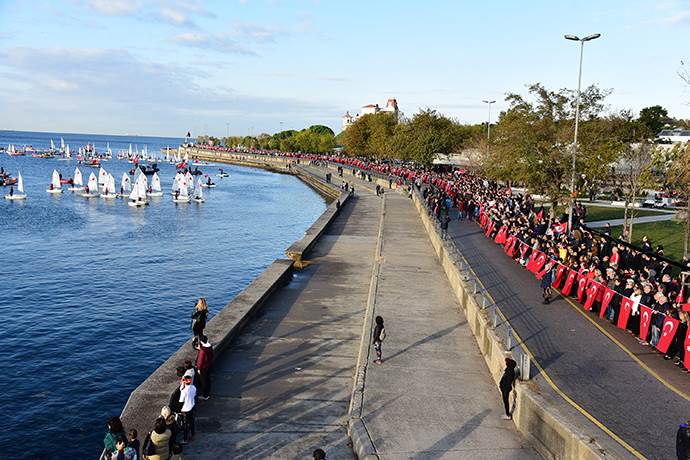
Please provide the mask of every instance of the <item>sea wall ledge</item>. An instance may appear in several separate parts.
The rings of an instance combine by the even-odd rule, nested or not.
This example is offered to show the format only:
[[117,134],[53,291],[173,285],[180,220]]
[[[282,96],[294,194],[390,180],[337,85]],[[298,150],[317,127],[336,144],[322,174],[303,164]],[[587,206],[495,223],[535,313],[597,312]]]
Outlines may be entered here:
[[[302,238],[291,245],[286,251],[289,259],[277,259],[271,264],[209,321],[204,331],[214,345],[216,356],[220,356],[240,333],[242,329],[277,290],[291,281],[294,270],[300,268],[304,259],[328,226],[339,213],[339,209],[346,205],[351,195],[322,180],[311,177],[312,181],[329,190],[338,200],[330,203],[327,208],[307,230]],[[186,360],[194,360],[197,352],[192,348],[191,337],[130,394],[121,415],[124,426],[128,429],[134,428],[139,432],[141,440],[152,429],[154,420],[160,413],[162,407],[169,404],[170,398],[179,383],[176,377],[176,368]],[[248,161],[246,166],[261,167],[256,161]],[[297,174],[303,181],[307,175]]]

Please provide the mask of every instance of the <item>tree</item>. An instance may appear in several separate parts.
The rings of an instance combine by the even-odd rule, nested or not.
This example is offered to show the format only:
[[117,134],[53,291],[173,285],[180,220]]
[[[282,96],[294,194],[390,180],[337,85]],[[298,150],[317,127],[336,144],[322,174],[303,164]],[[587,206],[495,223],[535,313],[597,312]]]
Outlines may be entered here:
[[401,159],[409,159],[426,166],[431,165],[436,154],[448,154],[457,151],[462,145],[465,133],[457,128],[457,123],[447,117],[440,114],[434,110],[426,109],[415,114],[410,121],[402,124],[395,132],[394,147]]
[[[566,89],[552,91],[538,83],[528,86],[528,97],[510,93],[506,98],[511,107],[500,115],[492,136],[490,153],[482,160],[485,175],[498,180],[523,182],[533,193],[539,193],[548,197],[552,205],[551,214],[554,218],[558,201],[565,196],[570,181],[576,95],[574,91]],[[611,92],[592,85],[582,92],[580,108],[581,117],[579,143],[576,154],[576,171],[585,173],[588,178],[602,177],[608,172],[610,163],[616,159],[616,149],[605,145],[608,135],[607,124],[600,121],[604,106],[604,100]]]
[[675,192],[685,203],[685,212],[679,213],[682,219],[685,220],[685,227],[683,251],[684,258],[688,256],[688,248],[690,236],[690,146],[677,144],[669,151],[669,157],[668,168],[666,172],[666,188],[670,191]]
[[654,138],[663,129],[665,125],[671,123],[672,119],[669,117],[666,109],[659,105],[655,105],[641,109],[638,119],[642,128],[644,129],[644,136],[647,138]]
[[619,164],[621,169],[621,175],[624,179],[626,187],[626,193],[624,217],[624,234],[627,234],[627,242],[632,243],[633,227],[635,215],[635,201],[642,191],[642,187],[651,182],[651,170],[653,162],[653,144],[646,140],[639,143],[626,143],[618,141],[622,147],[622,152]]
[[331,128],[324,125],[312,125],[307,129],[317,134],[321,135],[325,135],[336,136]]

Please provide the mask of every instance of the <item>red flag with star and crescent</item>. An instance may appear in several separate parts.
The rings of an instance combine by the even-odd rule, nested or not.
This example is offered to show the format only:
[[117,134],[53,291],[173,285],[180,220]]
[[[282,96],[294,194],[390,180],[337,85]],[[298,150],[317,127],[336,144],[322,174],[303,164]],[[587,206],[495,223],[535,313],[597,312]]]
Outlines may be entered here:
[[532,265],[530,269],[536,276],[545,264],[547,258],[546,254],[540,251],[535,251],[537,252],[537,256]]
[[590,311],[592,307],[593,303],[597,298],[599,293],[604,287],[598,282],[592,281],[590,285],[587,289],[587,297],[586,301],[584,305],[585,310]]
[[604,293],[604,295],[602,301],[601,309],[599,315],[600,318],[603,318],[607,308],[611,301],[615,295],[615,291],[607,287]]
[[567,296],[569,295],[573,285],[577,276],[577,272],[573,271],[575,270],[570,269],[570,271],[567,276],[565,284],[561,292],[562,292],[563,295]]
[[585,274],[579,274],[577,280],[578,284],[577,297],[579,302],[582,303],[587,285],[588,280]]
[[558,262],[558,266],[554,282],[552,284],[553,287],[556,288],[559,286],[565,273],[567,267],[564,265]]
[[660,352],[665,353],[667,352],[669,347],[673,340],[677,331],[679,323],[679,320],[669,316],[665,316],[660,338],[658,343],[656,347]]
[[640,305],[640,329],[639,336],[641,340],[646,340],[651,322],[652,314],[652,309],[644,305]]
[[622,298],[618,320],[617,324],[618,328],[626,329],[627,325],[634,303],[632,300],[624,296]]

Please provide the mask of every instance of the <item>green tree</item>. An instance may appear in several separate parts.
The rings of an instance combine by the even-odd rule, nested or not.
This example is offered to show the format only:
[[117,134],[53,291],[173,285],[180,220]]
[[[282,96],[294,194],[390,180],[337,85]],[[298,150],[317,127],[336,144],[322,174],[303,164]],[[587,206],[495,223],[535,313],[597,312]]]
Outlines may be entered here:
[[414,161],[427,166],[431,164],[436,154],[447,154],[457,151],[462,145],[463,135],[453,120],[440,114],[434,110],[426,109],[415,114],[409,122],[404,123],[396,130],[393,145],[398,154],[399,158]]
[[655,105],[641,109],[638,119],[643,130],[643,135],[647,138],[654,138],[663,129],[665,125],[671,123],[672,119],[669,117],[666,109],[659,105]]

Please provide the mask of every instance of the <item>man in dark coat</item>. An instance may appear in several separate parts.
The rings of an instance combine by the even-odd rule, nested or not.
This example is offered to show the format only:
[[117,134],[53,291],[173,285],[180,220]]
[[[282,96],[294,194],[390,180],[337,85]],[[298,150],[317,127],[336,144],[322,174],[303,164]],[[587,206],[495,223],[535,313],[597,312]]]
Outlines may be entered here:
[[514,383],[516,376],[515,368],[517,364],[513,359],[506,357],[505,359],[506,367],[503,375],[499,383],[500,388],[504,405],[505,414],[503,418],[509,421],[512,417],[510,410],[509,397],[514,385]]

